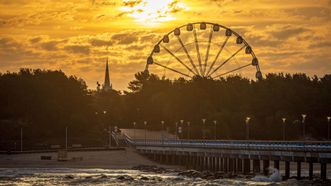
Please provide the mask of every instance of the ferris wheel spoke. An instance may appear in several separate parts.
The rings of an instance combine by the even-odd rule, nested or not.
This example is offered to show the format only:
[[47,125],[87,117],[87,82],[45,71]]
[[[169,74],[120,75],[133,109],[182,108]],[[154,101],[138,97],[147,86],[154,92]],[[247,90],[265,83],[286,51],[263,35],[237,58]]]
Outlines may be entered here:
[[186,74],[172,68],[166,66],[158,63],[156,62],[152,63],[155,64],[169,70],[177,73],[187,77],[192,78],[190,75]]
[[184,44],[179,36],[177,36],[178,41],[180,42],[181,46],[186,54],[186,55],[188,58],[190,62],[196,73],[196,74],[200,75],[196,67],[196,66],[193,61],[186,48]]
[[172,56],[181,64],[188,70],[195,75],[199,75],[197,74],[189,67],[180,59],[172,52],[167,48],[165,46],[161,45],[160,46]]
[[213,30],[211,29],[209,37],[207,49],[205,59],[204,67],[203,71],[203,75],[206,75],[206,70],[208,61],[209,55],[210,46],[213,35]]
[[217,78],[225,75],[236,71],[247,67],[251,65],[251,62],[250,64],[244,65],[242,66],[229,71],[221,74],[214,77],[212,78]]
[[193,30],[195,42],[195,47],[197,52],[197,56],[199,65],[199,69],[201,74],[201,76],[203,76],[202,65],[201,61],[201,57],[200,53],[199,44],[198,42],[196,30],[195,29]]
[[223,50],[228,41],[230,37],[226,37],[226,38],[223,43],[218,52],[216,56],[208,70],[206,76],[210,76],[207,74],[209,74],[216,62],[219,56]]
[[228,62],[242,50],[245,48],[245,45],[244,45],[234,53],[227,59],[217,67],[209,74],[207,75],[210,76],[216,72],[218,70],[224,65]]

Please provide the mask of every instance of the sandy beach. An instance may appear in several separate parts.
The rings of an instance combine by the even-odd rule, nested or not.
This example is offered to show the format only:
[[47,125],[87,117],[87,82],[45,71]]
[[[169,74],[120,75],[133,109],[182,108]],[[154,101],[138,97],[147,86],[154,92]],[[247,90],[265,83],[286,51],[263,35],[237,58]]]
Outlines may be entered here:
[[[126,150],[108,151],[89,151],[83,152],[79,151],[75,152],[68,152],[68,161],[58,161],[57,159],[58,153],[55,152],[51,153],[42,153],[20,154],[10,154],[12,155],[2,154],[0,156],[0,168],[96,168],[119,169],[130,169],[135,166],[142,165],[154,165],[161,166],[156,163],[138,154],[132,148],[126,148]],[[41,156],[51,156],[51,160],[41,160]],[[178,166],[169,166],[163,165],[161,167],[170,168],[178,168]],[[78,159],[82,156],[82,160]],[[78,160],[71,160],[75,158]]]

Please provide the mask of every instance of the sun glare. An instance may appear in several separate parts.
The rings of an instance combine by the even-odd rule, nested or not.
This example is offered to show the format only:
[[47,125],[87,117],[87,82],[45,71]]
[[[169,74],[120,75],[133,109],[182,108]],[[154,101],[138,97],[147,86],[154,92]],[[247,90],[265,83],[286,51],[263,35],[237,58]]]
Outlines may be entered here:
[[133,18],[140,23],[151,26],[160,23],[173,20],[176,19],[175,14],[179,12],[188,8],[185,4],[178,2],[178,0],[123,0],[123,6],[119,9],[122,11],[128,15],[128,16]]

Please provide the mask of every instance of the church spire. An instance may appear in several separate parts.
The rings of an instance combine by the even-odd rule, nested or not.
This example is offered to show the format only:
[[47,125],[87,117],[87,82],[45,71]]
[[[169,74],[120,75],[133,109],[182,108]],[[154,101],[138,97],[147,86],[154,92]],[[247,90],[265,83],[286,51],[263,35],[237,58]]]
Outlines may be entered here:
[[105,74],[105,78],[103,86],[103,90],[106,91],[110,90],[111,88],[109,73],[108,61],[108,57],[107,56],[106,67]]

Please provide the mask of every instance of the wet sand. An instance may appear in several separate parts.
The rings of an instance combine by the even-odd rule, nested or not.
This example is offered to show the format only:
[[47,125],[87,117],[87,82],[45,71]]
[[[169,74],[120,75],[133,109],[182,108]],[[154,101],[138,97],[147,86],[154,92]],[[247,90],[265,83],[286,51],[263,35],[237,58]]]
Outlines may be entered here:
[[[136,153],[134,149],[126,148],[126,150],[112,151],[106,151],[68,152],[68,161],[57,161],[58,153],[42,153],[20,154],[14,154],[8,155],[4,154],[0,154],[0,168],[96,168],[119,169],[130,169],[135,166],[142,165],[152,165],[161,166],[167,168],[180,168],[177,166],[171,166],[161,165],[148,159],[147,158]],[[41,160],[41,156],[51,156],[51,160]],[[71,159],[76,158],[76,161]],[[79,158],[82,157],[82,160]]]

